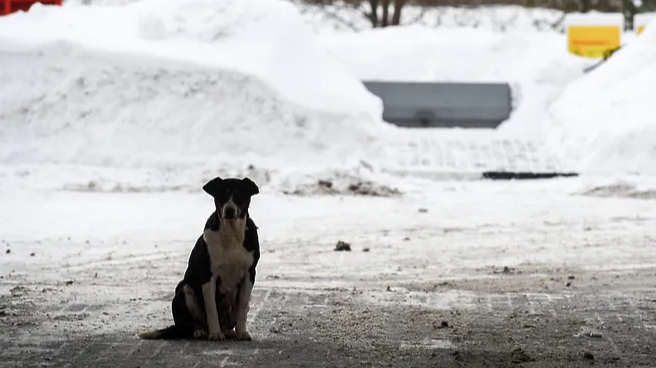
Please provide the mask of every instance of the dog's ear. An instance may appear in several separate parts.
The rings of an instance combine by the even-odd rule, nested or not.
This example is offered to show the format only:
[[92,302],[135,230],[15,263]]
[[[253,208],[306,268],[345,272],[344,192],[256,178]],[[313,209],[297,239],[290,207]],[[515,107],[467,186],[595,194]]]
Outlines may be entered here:
[[250,197],[259,193],[259,189],[257,185],[250,179],[246,177],[242,179],[242,182],[244,186],[245,191]]
[[220,191],[223,185],[223,179],[219,177],[216,177],[205,184],[202,189],[207,193],[212,196],[215,197]]

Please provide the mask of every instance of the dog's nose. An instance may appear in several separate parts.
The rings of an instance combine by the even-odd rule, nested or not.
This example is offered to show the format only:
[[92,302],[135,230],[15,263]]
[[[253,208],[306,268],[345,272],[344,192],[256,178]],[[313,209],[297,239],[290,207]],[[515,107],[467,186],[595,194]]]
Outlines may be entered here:
[[232,207],[228,207],[224,209],[224,218],[229,219],[233,219],[235,216],[236,212],[234,208]]

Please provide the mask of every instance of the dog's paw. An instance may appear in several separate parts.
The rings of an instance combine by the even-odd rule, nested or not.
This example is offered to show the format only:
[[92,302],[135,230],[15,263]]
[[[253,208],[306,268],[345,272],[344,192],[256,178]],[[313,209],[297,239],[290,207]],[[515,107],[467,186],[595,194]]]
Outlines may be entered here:
[[196,339],[203,339],[207,338],[207,331],[203,329],[195,329],[193,333],[193,338]]
[[213,341],[221,341],[225,340],[225,335],[221,332],[210,332],[208,335],[208,340]]
[[252,337],[248,331],[242,331],[238,333],[236,333],[236,336],[237,340],[244,341],[252,341]]
[[237,336],[235,331],[233,330],[224,330],[223,333],[226,339],[235,339],[236,337]]

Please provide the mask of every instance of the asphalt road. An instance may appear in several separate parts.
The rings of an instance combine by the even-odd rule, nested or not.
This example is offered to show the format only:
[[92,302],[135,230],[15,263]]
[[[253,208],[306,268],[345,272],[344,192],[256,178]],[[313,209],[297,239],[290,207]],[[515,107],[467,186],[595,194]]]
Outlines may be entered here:
[[[307,290],[297,289],[259,288],[254,292],[250,326],[255,342],[143,341],[134,337],[137,327],[124,326],[107,332],[97,326],[117,326],[127,312],[115,313],[117,305],[95,304],[84,286],[62,285],[68,291],[55,298],[52,285],[32,285],[17,289],[0,300],[1,314],[0,367],[387,367],[579,367],[591,365],[598,367],[654,367],[656,348],[653,343],[656,333],[656,269],[646,269],[629,273],[579,273],[556,270],[523,270],[507,269],[492,271],[488,277],[450,282],[399,285],[381,290],[364,285],[360,288]],[[150,301],[138,298],[126,310],[139,315],[149,307]],[[130,295],[134,292],[123,286],[108,286],[113,295]],[[163,307],[160,318],[149,325],[165,323],[169,312]],[[170,295],[159,295],[159,301],[164,304]],[[365,301],[375,299],[386,301],[379,303]]]

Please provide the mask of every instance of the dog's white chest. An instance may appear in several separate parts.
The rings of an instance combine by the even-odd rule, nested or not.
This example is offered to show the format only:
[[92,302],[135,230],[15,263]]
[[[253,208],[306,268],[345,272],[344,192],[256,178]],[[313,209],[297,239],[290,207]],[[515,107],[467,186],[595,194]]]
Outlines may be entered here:
[[217,279],[218,290],[223,293],[227,293],[237,288],[239,284],[246,275],[253,262],[253,252],[250,252],[243,247],[244,235],[243,231],[236,234],[224,231],[212,231],[208,229],[204,233],[204,238],[208,248],[210,259],[211,272]]

